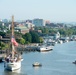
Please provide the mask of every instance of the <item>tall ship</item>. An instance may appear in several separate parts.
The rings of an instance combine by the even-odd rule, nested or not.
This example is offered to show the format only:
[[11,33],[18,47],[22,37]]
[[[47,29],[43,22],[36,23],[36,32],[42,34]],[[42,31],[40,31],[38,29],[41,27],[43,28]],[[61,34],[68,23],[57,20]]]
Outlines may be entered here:
[[11,40],[10,38],[11,42],[10,46],[11,44],[10,48],[11,47],[9,54],[7,55],[6,56],[4,60],[4,66],[5,70],[10,70],[11,71],[16,70],[21,68],[21,63],[23,59],[22,58],[20,54],[16,51],[15,46],[18,46],[18,44],[15,39],[14,34],[14,16],[12,16],[12,29]]

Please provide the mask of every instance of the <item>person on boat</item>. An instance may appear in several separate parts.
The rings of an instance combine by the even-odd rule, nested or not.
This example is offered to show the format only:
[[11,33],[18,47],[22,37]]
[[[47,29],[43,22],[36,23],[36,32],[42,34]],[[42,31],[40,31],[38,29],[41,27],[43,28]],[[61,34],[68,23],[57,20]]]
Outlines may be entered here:
[[16,58],[15,56],[14,61],[17,62],[17,57]]
[[9,55],[6,59],[7,63],[8,61],[9,63],[10,57]]

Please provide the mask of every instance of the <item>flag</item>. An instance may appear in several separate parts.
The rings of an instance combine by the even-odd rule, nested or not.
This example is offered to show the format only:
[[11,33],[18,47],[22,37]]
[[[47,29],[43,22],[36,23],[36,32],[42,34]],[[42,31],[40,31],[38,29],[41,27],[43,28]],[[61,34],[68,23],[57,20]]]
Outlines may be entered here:
[[11,39],[11,43],[12,42],[14,46],[18,46],[18,44],[13,36]]

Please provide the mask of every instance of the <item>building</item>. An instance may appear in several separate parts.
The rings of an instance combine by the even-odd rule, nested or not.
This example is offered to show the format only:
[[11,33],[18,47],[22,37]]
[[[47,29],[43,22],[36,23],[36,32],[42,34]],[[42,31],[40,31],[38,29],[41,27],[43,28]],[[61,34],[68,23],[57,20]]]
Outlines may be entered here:
[[42,19],[34,19],[33,22],[34,25],[37,26],[45,26],[45,21]]
[[26,20],[26,22],[32,23],[32,20]]
[[29,33],[29,29],[25,26],[20,24],[19,25],[18,24],[16,28],[15,26],[15,31],[22,33],[22,34]]
[[48,20],[45,21],[46,24],[50,24],[50,21]]
[[26,22],[25,26],[29,29],[33,29],[34,31],[34,27],[35,25],[29,22]]

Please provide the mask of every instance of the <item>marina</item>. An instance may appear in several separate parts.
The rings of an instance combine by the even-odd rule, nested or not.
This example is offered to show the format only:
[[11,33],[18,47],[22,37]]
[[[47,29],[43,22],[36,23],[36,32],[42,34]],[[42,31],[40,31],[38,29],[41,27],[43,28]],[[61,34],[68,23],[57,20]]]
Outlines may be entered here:
[[[0,73],[1,73],[0,75],[51,75],[49,74],[54,75],[75,75],[76,73],[76,65],[72,63],[76,60],[76,41],[71,41],[73,42],[68,42],[61,44],[56,44],[53,49],[52,51],[46,52],[36,52],[38,51],[32,52],[26,52],[24,51],[22,55],[22,56],[24,59],[25,60],[21,62],[22,66],[20,70],[12,71],[14,72],[5,71],[3,65],[4,67],[4,63],[0,63]],[[42,67],[34,67],[31,65],[35,62],[38,62],[42,64]]]

